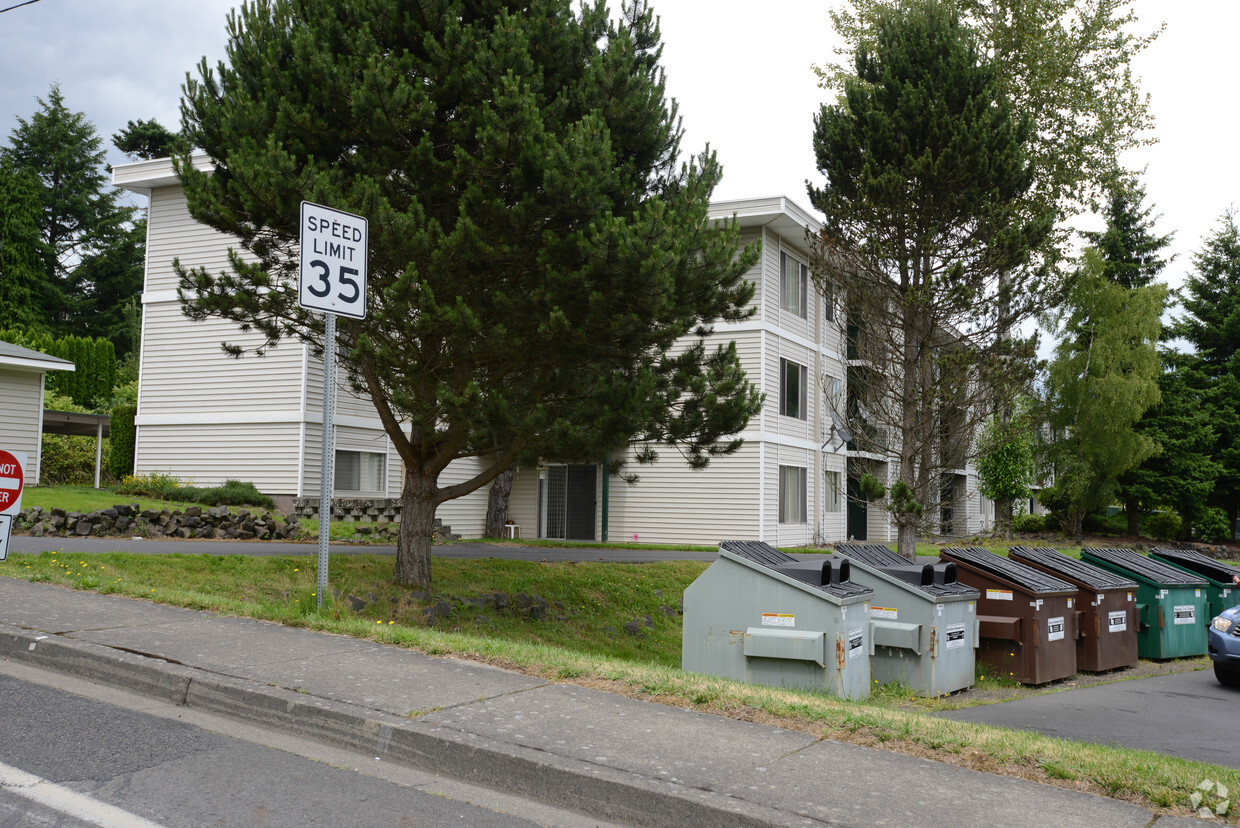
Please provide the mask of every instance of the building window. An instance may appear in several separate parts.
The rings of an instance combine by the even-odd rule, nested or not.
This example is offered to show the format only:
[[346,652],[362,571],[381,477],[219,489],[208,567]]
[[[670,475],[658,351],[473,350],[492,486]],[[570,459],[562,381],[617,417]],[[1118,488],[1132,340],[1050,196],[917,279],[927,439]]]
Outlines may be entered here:
[[807,392],[808,376],[806,367],[786,359],[780,359],[780,411],[782,415],[803,420],[807,420]]
[[334,491],[339,494],[363,492],[382,493],[386,491],[385,481],[386,455],[382,453],[337,450],[335,456]]
[[780,302],[783,309],[802,317],[806,317],[808,280],[808,270],[807,266],[784,252],[780,252]]
[[779,466],[779,523],[807,523],[806,467]]
[[823,382],[828,412],[834,412],[842,415],[844,411],[843,407],[842,382],[839,378],[828,375],[823,375]]
[[836,313],[834,301],[834,292],[832,287],[828,284],[823,284],[822,288],[825,316],[826,321],[830,322],[834,322],[836,318]]
[[825,471],[825,488],[824,511],[830,513],[840,512],[842,507],[841,484],[841,473],[838,471]]

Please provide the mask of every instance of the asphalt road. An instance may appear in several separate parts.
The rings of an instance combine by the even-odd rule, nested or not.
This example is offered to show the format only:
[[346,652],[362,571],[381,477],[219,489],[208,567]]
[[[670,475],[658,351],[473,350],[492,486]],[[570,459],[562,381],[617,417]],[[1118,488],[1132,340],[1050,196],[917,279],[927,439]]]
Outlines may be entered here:
[[1235,727],[1240,701],[1240,689],[1225,687],[1217,682],[1211,669],[1125,681],[1061,691],[1010,702],[987,705],[939,714],[944,718],[1029,730],[1060,738],[1146,749],[1168,755],[1240,768],[1240,735]]
[[530,800],[256,728],[211,715],[11,663],[0,665],[0,825],[113,826],[140,828],[216,825],[257,826],[383,826],[459,825],[486,828],[553,825],[575,828],[598,825],[600,821]]
[[[117,538],[38,537],[15,535],[10,538],[9,552],[35,554],[48,550],[91,553],[118,551],[149,554],[309,556],[318,556],[318,542],[300,543],[261,541],[186,540]],[[657,549],[613,549],[548,547],[485,543],[458,543],[433,547],[433,555],[438,557],[519,559],[541,561],[597,561],[639,563],[673,560],[714,561],[718,556],[717,551],[701,552],[670,551]],[[395,545],[365,544],[331,544],[331,555],[366,554],[396,556]]]

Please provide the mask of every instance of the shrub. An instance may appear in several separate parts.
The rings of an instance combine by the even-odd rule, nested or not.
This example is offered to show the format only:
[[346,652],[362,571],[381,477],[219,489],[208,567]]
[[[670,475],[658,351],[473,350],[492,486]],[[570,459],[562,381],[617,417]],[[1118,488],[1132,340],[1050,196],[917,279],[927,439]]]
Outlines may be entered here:
[[1031,514],[1024,513],[1013,516],[1012,527],[1013,531],[1021,533],[1034,533],[1046,531],[1049,528],[1053,528],[1053,524],[1048,527],[1048,519],[1051,515],[1041,514]]
[[1179,534],[1182,525],[1182,521],[1179,515],[1171,511],[1154,513],[1146,521],[1147,530],[1154,539],[1167,541],[1172,540]]
[[1205,510],[1194,527],[1195,534],[1201,540],[1208,543],[1217,543],[1231,539],[1232,535],[1231,527],[1226,513],[1222,508],[1212,507]]
[[136,432],[134,423],[137,409],[135,405],[121,405],[112,409],[110,417],[110,448],[108,456],[108,469],[114,478],[121,479],[133,473]]
[[275,509],[274,501],[268,496],[261,493],[252,483],[228,479],[221,487],[198,487],[185,485],[177,478],[168,474],[150,473],[145,475],[131,475],[123,478],[116,490],[120,493],[151,497],[164,500],[176,500],[212,506],[254,505],[270,509]]
[[181,493],[182,484],[179,479],[169,474],[155,472],[142,475],[128,475],[123,477],[116,489],[118,493],[144,496],[167,500],[182,500]]
[[1126,516],[1122,514],[1114,514],[1099,513],[1086,515],[1083,521],[1083,527],[1084,531],[1095,534],[1114,535],[1125,535],[1127,531],[1127,525]]

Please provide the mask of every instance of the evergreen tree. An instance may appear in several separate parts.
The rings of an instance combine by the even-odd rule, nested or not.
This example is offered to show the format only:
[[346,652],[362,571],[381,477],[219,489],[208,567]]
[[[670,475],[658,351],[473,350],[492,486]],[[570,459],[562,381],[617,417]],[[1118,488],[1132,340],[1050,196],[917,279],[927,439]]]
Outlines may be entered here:
[[114,146],[133,160],[150,160],[169,157],[176,153],[184,153],[189,149],[181,135],[170,131],[156,120],[129,120],[126,127],[112,136]]
[[[92,125],[81,112],[70,112],[57,85],[52,86],[46,99],[37,99],[41,109],[28,120],[18,117],[18,125],[11,133],[9,146],[0,153],[15,169],[34,176],[38,182],[41,288],[43,312],[53,332],[60,334],[81,333],[89,323],[84,314],[115,304],[126,304],[136,293],[106,294],[90,281],[93,273],[79,268],[85,260],[104,255],[119,259],[128,254],[132,264],[134,250],[109,250],[118,244],[131,248],[137,240],[141,249],[144,239],[136,240],[129,232],[134,210],[118,203],[118,191],[109,183],[101,140]],[[103,285],[107,291],[132,282],[131,278]],[[140,264],[143,252],[139,248],[136,258]],[[137,266],[140,286],[141,264]]]
[[1203,515],[1222,466],[1211,456],[1217,441],[1208,393],[1202,390],[1204,377],[1192,376],[1193,370],[1178,364],[1190,361],[1171,353],[1163,353],[1164,370],[1158,379],[1160,400],[1146,411],[1133,428],[1158,444],[1157,452],[1138,466],[1119,476],[1119,500],[1124,504],[1129,535],[1138,536],[1140,516],[1160,507],[1173,507],[1183,520],[1183,527],[1186,531]]
[[[1153,43],[1162,27],[1146,35],[1133,32],[1137,19],[1130,0],[942,0],[977,37],[994,64],[1002,97],[1012,109],[1031,119],[1034,128],[1027,149],[1039,175],[1024,196],[1034,216],[1051,207],[1062,220],[1096,207],[1115,175],[1121,153],[1150,141],[1143,135],[1154,126],[1147,96],[1129,68],[1133,59]],[[891,0],[850,0],[829,10],[834,26],[850,44],[875,40],[881,16],[900,4]],[[1041,252],[1052,266],[1064,255],[1069,233],[1062,229],[1051,236]],[[851,67],[835,65],[816,69],[825,88],[840,88]],[[1053,305],[1058,294],[1047,292],[1047,301]]]
[[[354,386],[370,397],[404,464],[402,512],[395,577],[401,583],[429,585],[432,520],[437,505],[486,485],[512,463],[529,456],[595,460],[635,439],[646,446],[641,459],[654,460],[659,443],[679,446],[695,467],[740,446],[734,435],[760,407],[760,397],[744,377],[734,346],[710,348],[701,340],[715,319],[745,319],[753,288],[742,278],[758,251],[737,252],[738,230],[708,220],[708,201],[721,172],[709,152],[682,165],[675,105],[665,99],[657,23],[643,2],[613,21],[600,3],[575,10],[570,0],[441,0],[413,5],[390,0],[343,4],[325,0],[278,0],[245,5],[229,17],[229,64],[201,68],[185,89],[182,133],[217,163],[213,174],[198,173],[184,154],[173,158],[194,218],[234,236],[251,256],[232,255],[228,273],[180,270],[186,313],[192,318],[223,316],[259,333],[267,345],[290,335],[323,347],[323,317],[298,307],[295,275],[300,202],[305,199],[368,217],[370,225],[368,316],[340,319],[337,347]],[[489,460],[487,469],[464,481],[440,486],[440,473],[464,456]]]
[[[994,381],[1016,363],[987,357],[1001,349],[1000,304],[1019,316],[1033,297],[1023,290],[996,289],[996,276],[1021,267],[1051,228],[1049,213],[1030,220],[1021,215],[1020,202],[1034,178],[1024,150],[1030,122],[1014,116],[1000,94],[996,70],[944,3],[912,2],[881,18],[873,45],[863,41],[856,46],[856,76],[845,81],[842,99],[818,113],[814,138],[817,166],[827,179],[821,187],[809,186],[811,202],[826,215],[813,273],[825,293],[845,297],[846,313],[839,320],[866,371],[849,369],[849,427],[870,453],[884,453],[898,463],[900,490],[911,494],[892,504],[901,554],[911,558],[924,516],[936,521],[941,513],[928,507],[940,499],[941,472],[964,466],[964,452],[988,407],[975,394],[981,374]],[[924,508],[909,508],[910,497]]]
[[146,219],[142,218],[128,224],[113,228],[106,237],[98,237],[93,249],[85,256],[74,272],[84,289],[79,306],[79,331],[82,335],[108,339],[113,343],[118,358],[122,360],[138,351],[140,343],[141,317],[140,297],[144,284]]
[[1167,265],[1160,252],[1170,243],[1171,235],[1154,235],[1153,230],[1153,207],[1144,207],[1145,187],[1134,177],[1120,177],[1111,185],[1105,213],[1106,230],[1082,233],[1091,245],[1099,250],[1104,260],[1103,276],[1126,288],[1143,287],[1151,283]]
[[42,272],[40,257],[42,243],[39,234],[39,218],[38,181],[32,172],[17,170],[9,160],[0,158],[0,328],[22,328],[33,334],[46,331],[49,327],[48,310],[53,306],[52,287]]
[[1196,381],[1205,401],[1216,437],[1211,456],[1222,465],[1210,499],[1211,505],[1224,509],[1233,525],[1240,516],[1240,402],[1240,322],[1240,232],[1233,209],[1221,216],[1215,229],[1193,258],[1194,271],[1188,275],[1180,292],[1180,301],[1186,315],[1177,321],[1172,331],[1190,342],[1196,350],[1191,363],[1196,370],[1188,376]]
[[1159,401],[1158,377],[1161,371],[1156,347],[1162,328],[1160,319],[1167,299],[1167,287],[1157,284],[1129,290],[1104,276],[1105,264],[1099,251],[1087,248],[1082,265],[1074,278],[1063,320],[1063,335],[1049,368],[1047,391],[1048,420],[1056,439],[1049,448],[1055,471],[1055,485],[1042,493],[1044,503],[1059,514],[1066,532],[1080,538],[1084,516],[1108,504],[1114,498],[1118,477],[1158,451],[1156,440],[1134,428],[1147,409]]

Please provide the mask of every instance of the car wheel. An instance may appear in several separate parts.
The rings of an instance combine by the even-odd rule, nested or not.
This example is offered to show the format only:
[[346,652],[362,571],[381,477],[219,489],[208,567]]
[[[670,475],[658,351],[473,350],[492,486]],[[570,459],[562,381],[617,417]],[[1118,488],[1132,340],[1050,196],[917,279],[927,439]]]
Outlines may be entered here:
[[1216,661],[1213,665],[1216,678],[1222,685],[1233,687],[1240,687],[1240,669],[1233,666],[1220,663]]

